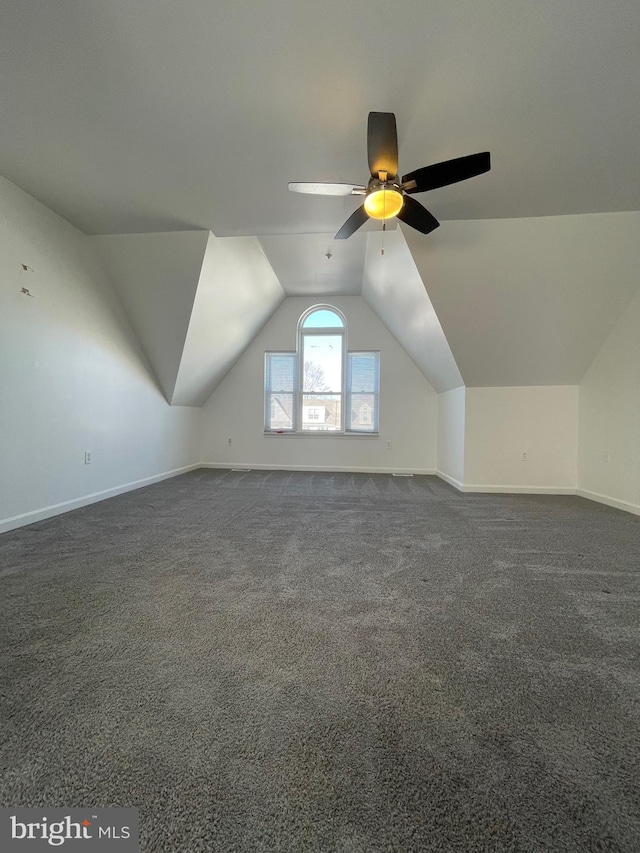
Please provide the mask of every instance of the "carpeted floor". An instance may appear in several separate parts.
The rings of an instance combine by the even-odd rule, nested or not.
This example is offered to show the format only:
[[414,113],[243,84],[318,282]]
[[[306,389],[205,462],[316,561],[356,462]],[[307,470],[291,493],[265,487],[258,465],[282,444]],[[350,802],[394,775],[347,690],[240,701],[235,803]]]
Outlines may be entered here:
[[334,851],[341,853],[384,851],[640,851],[640,518],[574,497],[462,495],[436,478],[200,470],[0,537],[0,806],[138,806],[143,851],[169,851]]

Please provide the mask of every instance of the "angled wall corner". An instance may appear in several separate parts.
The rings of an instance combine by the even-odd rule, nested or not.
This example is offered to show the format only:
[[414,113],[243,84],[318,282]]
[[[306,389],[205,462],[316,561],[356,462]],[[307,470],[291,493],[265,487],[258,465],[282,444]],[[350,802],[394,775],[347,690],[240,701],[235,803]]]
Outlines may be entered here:
[[445,391],[438,395],[437,467],[437,473],[443,479],[460,490],[464,489],[465,436],[466,421],[465,416],[466,389],[462,386],[457,388]]
[[116,291],[168,402],[174,403],[175,389],[209,237],[209,231],[191,231],[148,234],[118,235],[101,235],[88,238],[102,259]]
[[211,233],[208,239],[172,399],[174,405],[201,406],[207,401],[219,383],[286,296],[256,236],[219,238]]
[[582,380],[579,391],[578,494],[640,515],[640,289],[627,306]]
[[380,234],[368,233],[362,291],[362,296],[383,323],[404,349],[435,390],[439,393],[459,387],[464,383],[419,271],[416,266],[402,231],[398,228],[385,234],[384,256],[380,250]]

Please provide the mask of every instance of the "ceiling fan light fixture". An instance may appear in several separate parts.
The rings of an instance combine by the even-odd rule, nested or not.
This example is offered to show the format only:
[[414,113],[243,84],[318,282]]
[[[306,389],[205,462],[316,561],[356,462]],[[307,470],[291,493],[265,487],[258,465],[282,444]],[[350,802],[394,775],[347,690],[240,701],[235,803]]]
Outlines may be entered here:
[[379,186],[370,190],[367,194],[364,203],[364,208],[369,217],[380,220],[385,220],[393,217],[397,215],[403,207],[404,201],[402,193],[398,188],[392,187]]

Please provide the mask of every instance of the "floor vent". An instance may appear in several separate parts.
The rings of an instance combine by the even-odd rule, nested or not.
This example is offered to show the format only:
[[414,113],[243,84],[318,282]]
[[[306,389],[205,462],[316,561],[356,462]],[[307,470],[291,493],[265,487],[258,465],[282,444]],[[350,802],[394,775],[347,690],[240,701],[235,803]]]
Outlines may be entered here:
[[412,477],[415,476],[411,473],[392,473],[393,478],[394,477]]

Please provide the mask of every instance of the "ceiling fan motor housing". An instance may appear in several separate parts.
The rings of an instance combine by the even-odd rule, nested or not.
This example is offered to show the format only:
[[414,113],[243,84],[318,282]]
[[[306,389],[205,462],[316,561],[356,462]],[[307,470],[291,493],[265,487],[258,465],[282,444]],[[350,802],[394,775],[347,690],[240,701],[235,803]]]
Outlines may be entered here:
[[401,209],[404,202],[402,189],[396,180],[382,180],[378,177],[371,177],[368,183],[364,206],[368,215],[373,218],[383,220],[396,216]]

